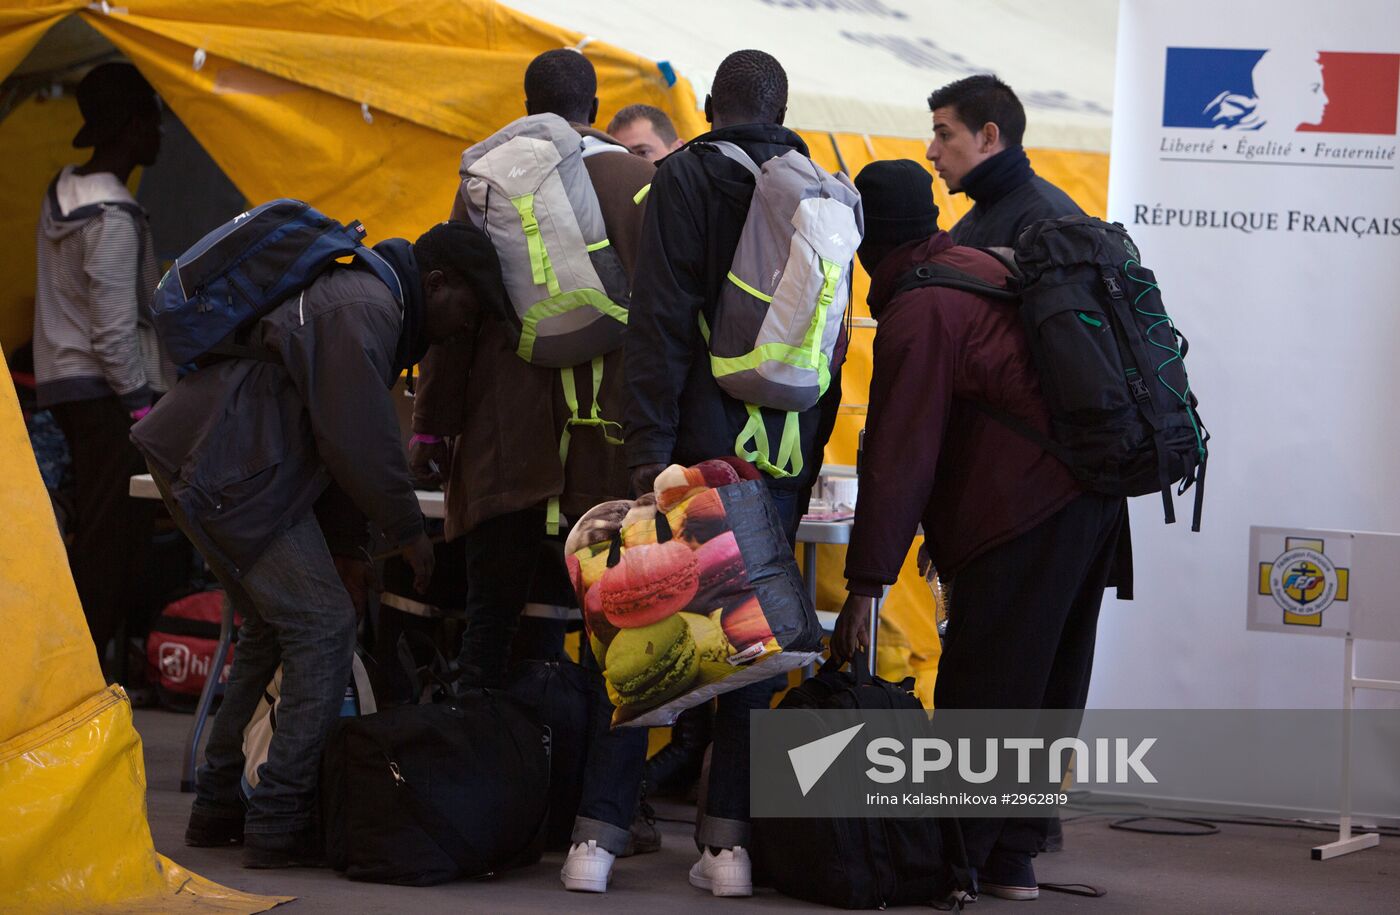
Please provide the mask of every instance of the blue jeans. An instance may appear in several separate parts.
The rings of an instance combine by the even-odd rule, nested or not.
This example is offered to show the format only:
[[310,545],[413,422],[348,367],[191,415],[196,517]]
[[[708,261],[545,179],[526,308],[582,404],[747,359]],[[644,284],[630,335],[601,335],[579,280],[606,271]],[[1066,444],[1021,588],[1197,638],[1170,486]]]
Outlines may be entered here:
[[[628,843],[642,783],[648,745],[649,729],[637,727],[611,728],[611,717],[614,711],[599,676],[587,761],[585,766],[583,790],[571,840],[575,844],[596,841],[599,847],[615,855],[621,855]],[[580,652],[583,665],[595,671],[598,667],[587,638],[582,638]]]
[[[750,747],[749,712],[770,707],[773,696],[787,685],[787,674],[780,675],[719,695],[713,729],[713,746],[704,814],[699,820],[696,836],[696,845],[723,848],[749,845]],[[790,545],[795,545],[800,517],[797,512],[799,492],[792,490],[778,490],[770,486],[769,491]]]
[[[211,561],[210,566],[243,619],[230,676],[218,714],[214,717],[202,767],[197,772],[194,812],[223,817],[240,810],[240,781],[244,768],[243,731],[279,665],[283,670],[275,731],[258,783],[247,805],[245,834],[289,834],[312,827],[316,816],[318,774],[322,747],[338,715],[351,672],[356,626],[355,609],[338,575],[315,515],[309,512],[275,539],[239,580]],[[172,506],[172,517],[183,518]]]

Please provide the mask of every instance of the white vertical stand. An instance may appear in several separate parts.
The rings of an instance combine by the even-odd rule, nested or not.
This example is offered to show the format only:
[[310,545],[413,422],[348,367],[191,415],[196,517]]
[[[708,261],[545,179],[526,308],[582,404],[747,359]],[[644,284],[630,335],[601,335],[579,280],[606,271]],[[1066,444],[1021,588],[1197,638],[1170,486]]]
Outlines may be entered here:
[[1344,643],[1344,671],[1341,802],[1339,812],[1339,835],[1337,841],[1314,847],[1311,851],[1312,860],[1327,860],[1357,851],[1378,846],[1380,836],[1374,833],[1352,834],[1351,736],[1352,715],[1355,691],[1362,688],[1400,691],[1400,682],[1359,678],[1355,676],[1354,637],[1348,631]]
[[[873,678],[877,672],[877,643],[879,624],[879,618],[884,599],[883,597],[872,599],[871,611],[869,617],[868,645],[867,658],[869,671]],[[884,592],[888,593],[889,587],[885,587]]]

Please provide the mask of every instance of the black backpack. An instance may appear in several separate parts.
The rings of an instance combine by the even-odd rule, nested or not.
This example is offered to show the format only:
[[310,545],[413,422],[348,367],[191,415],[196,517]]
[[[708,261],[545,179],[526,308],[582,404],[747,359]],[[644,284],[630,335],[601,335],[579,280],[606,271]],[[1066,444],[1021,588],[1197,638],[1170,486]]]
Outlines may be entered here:
[[1166,312],[1154,274],[1140,262],[1138,249],[1124,228],[1086,215],[1034,222],[1019,235],[1012,261],[995,249],[982,249],[1011,268],[1014,277],[1002,288],[937,262],[922,264],[902,278],[897,293],[928,286],[954,288],[997,300],[1017,302],[1051,417],[1051,436],[1047,438],[1018,419],[981,403],[976,408],[1044,448],[1068,466],[1078,481],[1091,491],[1126,497],[1161,491],[1166,523],[1175,522],[1171,488],[1179,482],[1178,496],[1196,484],[1192,531],[1200,529],[1209,436],[1201,420],[1183,361],[1189,345]]
[[[959,823],[954,818],[754,818],[751,850],[757,878],[786,895],[811,902],[848,909],[880,909],[896,905],[945,905],[955,891],[971,891],[972,883]],[[863,656],[853,661],[853,673],[840,671],[838,662],[828,660],[815,675],[787,692],[778,709],[922,709],[913,692],[912,677],[897,685],[872,676]]]
[[364,716],[338,719],[324,750],[321,780],[321,810],[328,863],[351,879],[393,884],[427,886],[463,877],[482,877],[538,861],[549,799],[550,770],[549,733],[517,699],[497,690],[465,689],[448,701],[423,705],[406,705]]

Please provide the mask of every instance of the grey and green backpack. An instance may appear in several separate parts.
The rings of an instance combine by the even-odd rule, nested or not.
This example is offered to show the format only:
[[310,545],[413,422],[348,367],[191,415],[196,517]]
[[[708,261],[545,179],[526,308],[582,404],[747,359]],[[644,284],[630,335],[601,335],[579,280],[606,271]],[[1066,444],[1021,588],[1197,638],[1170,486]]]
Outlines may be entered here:
[[[719,141],[708,144],[752,173],[757,183],[732,264],[710,324],[701,317],[701,330],[707,342],[713,375],[724,392],[746,404],[750,419],[736,441],[736,452],[775,478],[801,474],[803,461],[798,440],[798,414],[815,406],[829,385],[832,359],[848,305],[852,260],[863,236],[863,215],[859,193],[845,175],[832,175],[794,149],[760,164],[734,143]],[[774,461],[760,407],[788,411],[782,438]]]
[[[566,462],[574,426],[599,426],[608,445],[623,444],[609,430],[621,431],[621,425],[600,415],[598,398],[603,376],[603,357],[622,345],[628,319],[630,285],[618,254],[609,244],[602,212],[583,159],[596,153],[629,153],[624,147],[581,136],[562,118],[549,113],[522,117],[462,153],[459,193],[472,222],[488,234],[497,253],[510,305],[506,318],[515,334],[516,354],[533,365],[560,369],[564,396],[571,412],[558,445],[561,464]],[[593,395],[591,414],[580,416],[574,368],[588,365]],[[551,534],[560,528],[559,499],[549,502],[547,524]]]
[[472,221],[493,239],[513,313],[507,315],[517,335],[517,354],[533,364],[561,369],[585,363],[620,347],[626,327],[630,288],[619,257],[610,246],[598,200],[584,164],[585,140],[562,118],[549,113],[522,117],[462,153],[460,195]]

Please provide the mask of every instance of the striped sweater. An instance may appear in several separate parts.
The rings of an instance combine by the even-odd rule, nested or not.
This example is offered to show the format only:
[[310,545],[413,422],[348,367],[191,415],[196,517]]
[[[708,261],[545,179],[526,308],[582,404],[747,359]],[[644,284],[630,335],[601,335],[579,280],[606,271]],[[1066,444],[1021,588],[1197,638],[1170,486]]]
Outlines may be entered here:
[[117,395],[129,411],[150,405],[155,393],[166,391],[173,380],[173,369],[163,357],[147,314],[159,275],[146,215],[125,187],[110,173],[77,174],[68,166],[51,183],[44,202],[37,237],[38,274],[35,301],[34,355],[39,406]]

